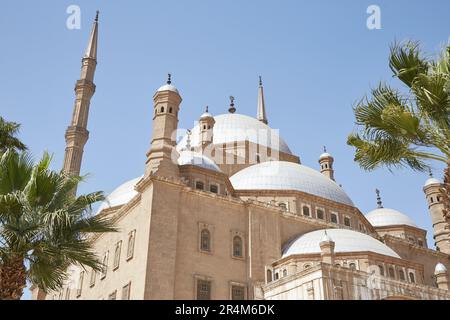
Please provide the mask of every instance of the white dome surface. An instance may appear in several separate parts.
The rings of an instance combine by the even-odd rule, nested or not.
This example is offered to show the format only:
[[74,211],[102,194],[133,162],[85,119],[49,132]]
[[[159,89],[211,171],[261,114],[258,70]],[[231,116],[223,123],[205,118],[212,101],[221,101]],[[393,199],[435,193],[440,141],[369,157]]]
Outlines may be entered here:
[[179,93],[176,87],[170,84],[167,84],[162,86],[156,91],[158,92],[165,91],[169,91],[176,92],[178,95]]
[[234,174],[230,179],[233,186],[236,190],[279,190],[300,191],[350,206],[354,206],[352,201],[340,186],[319,172],[312,169],[306,166],[291,162],[277,161],[270,161],[248,167]]
[[200,117],[200,119],[209,118],[213,118],[212,114],[208,113],[210,112],[207,112],[203,113]]
[[[276,130],[270,128],[270,127],[254,118],[245,115],[237,114],[222,114],[214,117],[215,123],[213,130],[213,144],[233,143],[235,142],[248,141],[262,145],[286,153],[291,154],[291,152],[285,141],[281,138]],[[197,124],[191,131],[191,146],[195,147],[200,145],[200,130]],[[184,136],[178,145],[177,150],[179,151],[186,147],[187,136]]]
[[134,188],[138,181],[141,180],[142,176],[137,178],[130,180],[124,183],[117,188],[107,196],[100,206],[97,212],[98,213],[105,209],[114,207],[128,203],[137,193]]
[[447,268],[442,263],[438,263],[435,268],[435,274],[445,273],[447,272]]
[[437,179],[432,177],[430,178],[425,182],[424,187],[435,184],[441,184],[441,182]]
[[218,166],[214,163],[214,161],[207,157],[199,153],[198,153],[191,151],[185,151],[187,150],[179,152],[180,156],[178,159],[178,164],[181,165],[193,165],[212,170],[219,172],[222,172]]
[[330,153],[324,152],[326,153],[323,153],[320,155],[319,160],[321,159],[328,158],[333,158]]
[[413,220],[406,215],[396,210],[387,208],[377,208],[366,215],[367,220],[375,227],[379,227],[399,225],[406,225],[418,228]]
[[[331,239],[332,238],[335,243],[335,253],[366,252],[372,252],[397,258],[401,257],[389,247],[369,235],[354,231],[345,229],[326,229],[327,233]],[[309,254],[313,254],[322,253],[319,244],[324,236],[325,230],[317,230],[300,236],[285,246],[282,257],[287,257],[292,255]]]

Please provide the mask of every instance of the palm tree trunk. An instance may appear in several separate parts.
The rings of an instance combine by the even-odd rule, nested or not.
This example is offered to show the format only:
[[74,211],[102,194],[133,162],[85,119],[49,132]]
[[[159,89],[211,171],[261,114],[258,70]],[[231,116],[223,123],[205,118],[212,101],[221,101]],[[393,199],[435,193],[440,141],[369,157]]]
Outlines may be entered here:
[[23,294],[23,290],[26,286],[26,269],[24,265],[24,259],[18,255],[11,257],[0,266],[0,300],[20,300]]
[[450,160],[447,161],[447,166],[444,171],[444,184],[442,189],[441,190],[442,195],[443,199],[444,211],[443,209],[444,216],[450,227]]

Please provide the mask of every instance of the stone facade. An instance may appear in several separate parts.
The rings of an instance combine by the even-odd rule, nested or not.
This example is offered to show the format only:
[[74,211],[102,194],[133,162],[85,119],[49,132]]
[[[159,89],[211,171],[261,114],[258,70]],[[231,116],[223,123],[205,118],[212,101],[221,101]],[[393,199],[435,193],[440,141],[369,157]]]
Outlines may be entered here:
[[[344,192],[334,181],[333,157],[328,154],[320,156],[320,178],[312,174],[303,177],[308,180],[307,188],[293,186],[295,181],[278,180],[277,176],[268,176],[261,188],[247,189],[232,184],[230,178],[248,168],[269,162],[291,163],[294,169],[300,167],[300,158],[289,151],[266,142],[257,142],[246,139],[223,142],[227,137],[221,137],[220,143],[213,143],[220,131],[219,123],[207,115],[199,121],[206,129],[201,132],[199,145],[178,148],[172,131],[177,129],[178,118],[183,112],[181,95],[170,81],[155,92],[152,142],[142,179],[113,199],[113,193],[106,204],[97,214],[113,217],[120,232],[104,234],[93,239],[98,257],[105,264],[102,273],[74,266],[69,269],[70,276],[64,288],[56,292],[45,293],[33,287],[33,299],[273,299],[446,299],[450,298],[446,268],[450,268],[450,239],[436,235],[441,252],[427,248],[426,230],[406,225],[375,226],[343,196]],[[336,230],[344,230],[369,237],[378,245],[394,250],[395,256],[374,252],[371,247],[354,250],[342,247],[341,239],[326,238],[316,244],[321,251],[286,255],[286,248],[299,237],[320,230]],[[244,118],[247,124],[268,129],[262,86],[260,82],[257,120]],[[440,199],[435,198],[430,206],[431,216],[440,223],[434,232],[441,233],[449,227],[441,223],[438,206]],[[82,154],[78,157],[66,157],[64,167],[73,174],[79,172]],[[199,153],[203,162],[178,164],[179,159],[186,156],[186,152]],[[75,115],[82,109],[87,112],[91,94],[87,94],[88,98],[80,98],[86,105],[75,105]],[[233,114],[226,123],[232,128],[234,119],[243,120],[240,116]],[[285,178],[302,179],[305,169],[298,169],[299,176]],[[217,164],[212,165],[205,161],[207,157]],[[443,266],[436,272],[435,266],[439,263]],[[262,169],[261,176],[265,178],[266,173]],[[94,50],[91,37],[90,50]],[[89,79],[93,80],[93,68]],[[426,190],[428,200],[431,193]]]

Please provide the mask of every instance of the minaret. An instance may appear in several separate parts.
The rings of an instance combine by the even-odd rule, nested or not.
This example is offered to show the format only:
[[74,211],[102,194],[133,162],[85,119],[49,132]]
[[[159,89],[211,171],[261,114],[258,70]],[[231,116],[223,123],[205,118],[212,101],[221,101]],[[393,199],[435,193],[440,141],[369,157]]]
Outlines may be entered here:
[[257,120],[258,120],[266,124],[268,124],[265,108],[264,94],[263,90],[262,79],[260,75],[259,77],[259,81],[258,96],[257,115]]
[[450,278],[446,267],[442,263],[438,263],[435,268],[435,270],[434,274],[436,279],[436,283],[439,289],[448,290],[450,290]]
[[319,245],[321,252],[321,258],[322,262],[327,264],[334,265],[334,259],[335,255],[334,251],[335,247],[335,243],[327,233],[325,229],[325,233],[319,244]]
[[446,222],[445,217],[443,212],[444,208],[444,204],[442,202],[442,198],[441,191],[442,186],[441,182],[437,179],[433,178],[430,172],[430,178],[426,182],[423,188],[428,204],[432,222],[433,230],[433,237],[435,242],[436,250],[450,255],[450,231],[449,224]]
[[207,105],[205,113],[202,114],[199,120],[200,134],[200,138],[202,149],[203,150],[209,145],[212,143],[213,139],[213,130],[215,122],[215,120],[213,116],[209,113],[208,107]]
[[327,152],[326,147],[324,147],[324,153],[321,154],[319,158],[320,170],[320,172],[329,178],[334,181],[334,171],[333,166],[334,158],[328,153]]
[[[87,129],[90,101],[95,91],[96,87],[93,81],[97,63],[98,22],[98,17],[99,13],[98,10],[95,19],[86,51],[82,59],[82,63],[80,80],[76,81],[75,92],[75,100],[72,121],[65,134],[66,146],[63,170],[66,174],[78,176],[80,173],[84,147],[89,137],[89,132]],[[75,188],[74,193],[77,193]]]
[[153,99],[154,103],[153,132],[152,137],[151,148],[147,153],[146,170],[146,175],[155,174],[167,177],[178,177],[178,163],[177,165],[178,154],[175,147],[176,143],[176,132],[178,124],[178,116],[180,104],[182,99],[177,89],[171,83],[171,74],[169,74],[167,84],[160,87],[154,95]]

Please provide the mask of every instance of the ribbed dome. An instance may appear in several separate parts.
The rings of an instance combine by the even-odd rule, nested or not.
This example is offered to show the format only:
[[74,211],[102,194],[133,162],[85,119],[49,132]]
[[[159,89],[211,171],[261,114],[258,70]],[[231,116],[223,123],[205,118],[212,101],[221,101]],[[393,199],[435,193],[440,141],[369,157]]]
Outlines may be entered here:
[[194,152],[190,151],[183,151],[179,152],[180,156],[178,159],[178,164],[181,165],[193,165],[212,170],[219,172],[222,172],[218,166],[214,163],[214,161],[207,157],[199,153]]
[[[233,143],[235,142],[248,141],[278,150],[285,153],[291,154],[291,151],[283,139],[279,136],[277,132],[257,119],[245,115],[237,114],[222,114],[214,117],[215,123],[213,130],[213,144]],[[197,125],[192,129],[191,140],[191,146],[196,147],[200,145],[199,126]],[[179,151],[186,147],[186,142],[187,138],[185,135],[176,148]]]
[[324,152],[326,153],[323,153],[320,155],[319,160],[327,158],[333,158],[330,153]]
[[[327,234],[335,243],[335,253],[366,252],[372,252],[397,258],[401,257],[390,248],[381,242],[370,236],[359,232],[345,229],[327,229]],[[285,246],[282,257],[287,257],[292,255],[309,254],[313,254],[322,253],[319,244],[322,240],[324,236],[325,230],[317,230],[300,236]]]
[[418,227],[417,226],[414,221],[406,215],[396,210],[387,208],[377,208],[366,215],[367,220],[375,227],[379,227],[399,225],[406,225],[414,227]]
[[338,186],[335,182],[322,174],[306,166],[290,162],[276,161],[270,161],[248,167],[234,174],[230,179],[233,186],[236,190],[285,190],[300,191],[350,206],[354,206],[353,202],[347,195],[342,188]]
[[137,183],[143,176],[130,180],[124,183],[117,188],[111,193],[105,199],[100,206],[97,212],[98,213],[105,209],[114,207],[128,203],[137,193],[134,188]]

